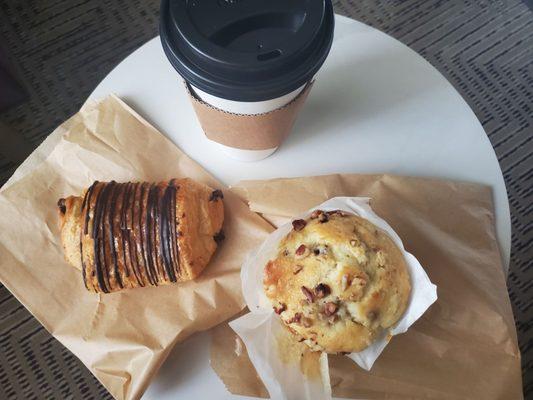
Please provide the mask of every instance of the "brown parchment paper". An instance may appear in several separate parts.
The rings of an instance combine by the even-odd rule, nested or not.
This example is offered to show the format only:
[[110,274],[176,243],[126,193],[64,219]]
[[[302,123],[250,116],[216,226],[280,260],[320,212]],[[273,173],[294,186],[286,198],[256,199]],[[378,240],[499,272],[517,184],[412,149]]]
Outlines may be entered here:
[[270,112],[254,115],[237,114],[224,111],[214,107],[203,101],[193,94],[188,84],[185,85],[195,112],[206,136],[211,140],[230,147],[248,150],[264,150],[278,147],[290,133],[297,117],[299,111],[305,102],[314,82],[310,82],[296,98],[286,105]]
[[[333,395],[339,397],[373,399],[522,399],[520,357],[513,318],[494,230],[492,195],[489,187],[465,183],[384,175],[330,175],[317,177],[243,182],[231,189],[250,203],[250,208],[277,225],[331,197],[340,196],[369,196],[374,211],[391,225],[402,239],[406,250],[416,256],[438,288],[438,301],[404,334],[395,336],[368,373],[344,356],[330,357],[330,372]],[[232,393],[252,396],[265,397],[267,392],[257,376],[240,341],[226,323],[214,329],[210,363]]]
[[[79,112],[55,130],[18,170],[0,191],[0,280],[56,338],[78,357],[117,399],[134,399],[139,398],[175,343],[198,331],[209,329],[242,310],[244,302],[241,296],[239,271],[243,258],[248,251],[260,244],[271,228],[265,221],[249,210],[245,203],[218,182],[118,98],[110,96],[97,103],[89,102]],[[227,237],[202,275],[194,281],[177,285],[136,289],[117,293],[101,295],[90,293],[84,288],[80,272],[64,262],[57,224],[57,200],[61,197],[79,193],[95,180],[135,180],[158,181],[174,177],[189,177],[224,191],[225,215],[224,230]]]

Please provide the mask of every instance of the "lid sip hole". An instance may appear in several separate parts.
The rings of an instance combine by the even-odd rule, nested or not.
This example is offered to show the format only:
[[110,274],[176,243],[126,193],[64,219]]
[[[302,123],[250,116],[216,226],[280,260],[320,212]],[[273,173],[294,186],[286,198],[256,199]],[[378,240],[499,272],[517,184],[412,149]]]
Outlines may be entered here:
[[260,61],[265,61],[273,59],[279,57],[282,53],[283,52],[279,49],[276,49],[269,52],[260,54],[257,56],[257,60]]

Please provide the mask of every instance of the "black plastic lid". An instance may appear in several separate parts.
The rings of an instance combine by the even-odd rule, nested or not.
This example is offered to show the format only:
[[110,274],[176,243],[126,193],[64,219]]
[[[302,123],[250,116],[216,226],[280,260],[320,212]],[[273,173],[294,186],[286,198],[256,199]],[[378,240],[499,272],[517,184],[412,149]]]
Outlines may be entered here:
[[171,64],[186,81],[201,90],[216,96],[236,101],[260,101],[278,97],[288,93],[303,85],[313,77],[322,65],[328,54],[332,43],[334,27],[334,16],[331,0],[162,0],[160,15],[160,34],[163,48]]

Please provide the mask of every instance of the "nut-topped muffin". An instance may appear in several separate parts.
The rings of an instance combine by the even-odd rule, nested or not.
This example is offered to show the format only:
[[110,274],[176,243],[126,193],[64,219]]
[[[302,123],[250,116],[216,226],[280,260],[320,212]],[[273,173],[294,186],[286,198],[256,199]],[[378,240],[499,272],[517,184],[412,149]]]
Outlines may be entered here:
[[276,312],[292,332],[313,349],[330,353],[347,353],[361,351],[370,345],[383,329],[392,327],[402,316],[407,306],[411,288],[407,266],[401,251],[387,234],[365,219],[339,210],[327,212],[316,209],[308,219],[292,221],[293,229],[280,243],[277,256],[265,266],[264,289]]

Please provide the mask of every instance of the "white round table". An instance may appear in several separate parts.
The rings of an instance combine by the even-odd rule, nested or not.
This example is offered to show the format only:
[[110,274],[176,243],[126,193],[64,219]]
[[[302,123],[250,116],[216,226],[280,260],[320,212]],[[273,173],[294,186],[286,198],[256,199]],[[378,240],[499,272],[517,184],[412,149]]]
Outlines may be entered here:
[[[471,109],[449,82],[423,58],[396,40],[377,30],[345,17],[337,16],[334,42],[328,58],[290,136],[277,152],[265,160],[253,163],[244,163],[227,158],[204,136],[179,76],[167,61],[158,38],[154,38],[126,58],[99,85],[89,97],[97,99],[114,92],[141,114],[186,153],[224,183],[230,185],[242,180],[317,175],[336,173],[388,173],[401,175],[434,177],[481,183],[492,187],[495,205],[497,234],[504,264],[507,271],[510,254],[511,228],[508,199],[502,173],[489,139]],[[207,398],[226,399],[233,398],[209,366],[209,341],[207,333],[201,333],[176,346],[143,397],[149,399]]]

